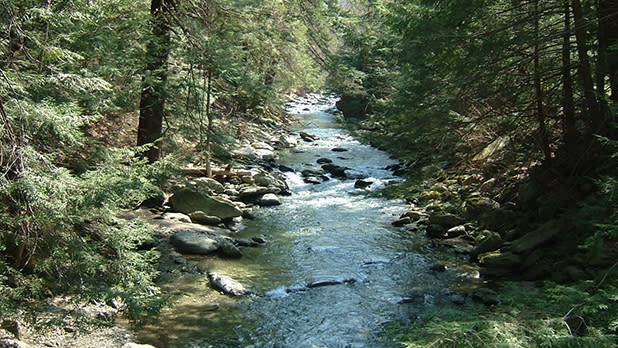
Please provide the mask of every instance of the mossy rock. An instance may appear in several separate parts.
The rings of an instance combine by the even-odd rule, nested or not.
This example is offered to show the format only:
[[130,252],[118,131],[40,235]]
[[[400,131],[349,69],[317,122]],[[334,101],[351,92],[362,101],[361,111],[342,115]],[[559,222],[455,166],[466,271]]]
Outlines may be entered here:
[[229,200],[218,197],[210,196],[200,191],[189,188],[182,188],[171,196],[170,202],[174,210],[187,214],[190,214],[197,211],[201,211],[211,216],[216,216],[224,220],[240,216],[242,216],[242,211]]
[[516,253],[525,253],[531,251],[555,238],[560,234],[565,232],[560,222],[556,220],[552,220],[545,223],[533,231],[529,232],[518,239],[512,242],[511,250]]

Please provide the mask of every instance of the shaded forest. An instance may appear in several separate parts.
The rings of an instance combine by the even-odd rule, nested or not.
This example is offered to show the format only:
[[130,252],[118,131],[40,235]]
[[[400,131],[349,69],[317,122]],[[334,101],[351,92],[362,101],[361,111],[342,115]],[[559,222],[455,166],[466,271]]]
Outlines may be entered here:
[[[414,327],[392,327],[392,337],[409,346],[471,346],[504,344],[508,346],[611,346],[616,344],[618,286],[616,279],[618,252],[618,132],[616,128],[618,89],[618,1],[612,0],[337,1],[157,0],[148,1],[6,0],[0,4],[0,141],[0,319],[7,319],[18,307],[64,294],[105,301],[120,297],[127,303],[127,316],[134,320],[156,314],[166,303],[156,282],[157,252],[139,248],[152,234],[142,221],[118,218],[120,212],[162,200],[164,184],[189,164],[206,168],[230,166],[241,137],[255,127],[282,128],[291,122],[283,107],[289,95],[331,91],[342,97],[337,105],[343,122],[360,138],[391,153],[403,163],[398,173],[407,180],[384,189],[383,196],[403,198],[430,211],[462,216],[494,234],[474,235],[474,244],[487,246],[470,257],[503,294],[503,310],[475,307],[464,313],[436,313]],[[524,300],[528,280],[538,283],[538,293]],[[570,336],[556,334],[565,324]],[[581,317],[585,331],[571,321]],[[534,245],[520,248],[522,240]]]

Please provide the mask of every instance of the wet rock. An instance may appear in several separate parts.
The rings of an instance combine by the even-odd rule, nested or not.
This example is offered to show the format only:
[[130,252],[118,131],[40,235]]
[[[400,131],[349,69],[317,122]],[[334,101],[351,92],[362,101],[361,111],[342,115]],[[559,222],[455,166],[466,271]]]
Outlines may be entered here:
[[466,234],[466,228],[464,225],[460,225],[451,228],[447,230],[446,234],[446,238],[453,238],[461,236]]
[[278,167],[278,169],[282,172],[295,172],[295,170],[293,168],[283,165],[280,164]]
[[392,225],[396,227],[401,227],[408,224],[412,223],[412,220],[408,217],[404,217],[392,222]]
[[237,239],[233,242],[238,246],[245,247],[256,247],[260,245],[261,244],[257,242],[252,240],[242,239]]
[[281,205],[281,200],[275,194],[269,193],[263,196],[259,199],[257,203],[261,206],[272,206]]
[[200,224],[209,225],[217,225],[221,223],[222,219],[216,216],[212,216],[208,215],[201,211],[197,211],[190,214],[189,215],[191,222]]
[[308,184],[314,184],[312,185],[320,184],[324,181],[320,179],[321,178],[311,176],[313,177],[307,177],[303,179],[304,182]]
[[365,188],[371,186],[373,183],[373,181],[363,179],[359,179],[355,182],[354,187],[357,188]]
[[421,212],[415,211],[408,211],[401,216],[401,218],[407,217],[411,219],[412,221],[416,221],[420,220],[423,215]]
[[331,151],[336,152],[347,152],[348,150],[348,149],[340,147],[334,147],[336,148],[332,148]]
[[255,217],[252,212],[252,210],[248,209],[244,209],[242,212],[242,218],[245,219],[251,220],[255,219]]
[[319,158],[316,162],[319,164],[328,164],[333,163],[333,161],[327,158]]
[[430,267],[430,269],[431,271],[436,272],[445,272],[447,270],[447,266],[442,264],[435,264]]
[[214,239],[205,234],[191,231],[179,231],[172,235],[170,239],[170,242],[179,253],[186,254],[208,255],[213,253],[219,249],[219,243]]
[[464,224],[465,221],[461,218],[453,214],[432,214],[429,218],[430,224],[434,224],[439,225],[447,229],[460,225]]
[[223,239],[219,241],[219,243],[218,254],[223,257],[237,259],[242,257],[243,255],[242,251],[236,247],[232,241],[228,239]]
[[355,283],[356,281],[355,279],[349,278],[351,279],[337,280],[327,280],[315,281],[308,284],[307,283],[307,288],[315,288],[327,286],[338,285],[348,283]]
[[334,177],[339,178],[347,178],[347,175],[345,171],[349,168],[329,163],[331,164],[325,164],[320,167],[326,172],[329,173]]
[[324,169],[320,168],[309,168],[302,171],[301,174],[304,177],[315,177],[323,175],[325,173]]
[[320,138],[315,135],[314,135],[304,132],[300,132],[299,135],[305,142],[313,142],[319,139]]
[[191,220],[189,216],[185,214],[181,213],[165,212],[161,217],[162,219],[186,223],[191,223]]
[[446,235],[446,230],[442,225],[436,224],[431,224],[426,227],[426,233],[428,237],[433,238],[444,238]]
[[208,275],[211,285],[216,289],[228,295],[233,296],[241,296],[249,293],[247,289],[241,284],[235,280],[230,277],[222,275],[215,273],[209,273]]
[[266,240],[260,237],[254,237],[253,236],[252,241],[254,241],[260,244],[265,244],[266,242]]
[[227,219],[237,217],[242,215],[242,211],[232,202],[224,198],[213,196],[212,197],[197,190],[193,190],[188,188],[184,188],[174,193],[170,198],[170,202],[175,211],[187,214],[198,211],[202,211],[209,215],[216,216],[222,219]]

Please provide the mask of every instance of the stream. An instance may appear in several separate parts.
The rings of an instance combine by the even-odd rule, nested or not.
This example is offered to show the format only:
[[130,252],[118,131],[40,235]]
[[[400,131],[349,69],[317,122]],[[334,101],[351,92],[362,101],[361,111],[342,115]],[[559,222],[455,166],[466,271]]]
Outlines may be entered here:
[[[314,104],[292,103],[287,110],[302,119],[303,131],[320,138],[313,142],[302,142],[295,148],[281,153],[279,163],[296,170],[286,173],[292,196],[282,197],[282,205],[259,209],[256,220],[245,220],[239,238],[262,237],[268,241],[265,246],[245,249],[241,260],[227,260],[214,257],[187,257],[190,263],[202,269],[230,276],[252,290],[252,295],[238,298],[222,295],[210,288],[207,277],[188,277],[164,289],[175,296],[173,308],[165,310],[157,321],[138,330],[141,339],[158,347],[330,347],[400,347],[380,335],[385,324],[392,322],[411,322],[420,318],[427,309],[441,304],[449,282],[447,274],[429,271],[434,260],[426,238],[419,232],[411,232],[390,225],[409,207],[404,201],[379,198],[367,193],[400,179],[384,168],[396,163],[384,152],[360,143],[347,133],[331,112],[336,98],[324,97]],[[355,179],[332,179],[316,185],[305,183],[299,172],[308,168],[318,168],[317,158],[328,158],[338,165],[350,168],[347,173],[374,182],[368,189],[354,188]]]

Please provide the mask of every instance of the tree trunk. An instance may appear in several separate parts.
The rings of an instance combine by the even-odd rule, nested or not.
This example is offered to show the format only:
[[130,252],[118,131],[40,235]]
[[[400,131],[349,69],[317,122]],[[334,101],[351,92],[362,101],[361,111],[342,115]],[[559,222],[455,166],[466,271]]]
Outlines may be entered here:
[[573,95],[573,84],[571,72],[571,19],[570,12],[571,10],[568,1],[565,1],[564,8],[564,28],[562,54],[562,74],[563,96],[562,104],[564,119],[564,138],[565,148],[568,154],[569,159],[572,160],[576,149],[576,139],[577,135],[575,125],[575,109]]
[[618,103],[618,48],[609,48],[618,44],[618,0],[598,0],[597,6],[599,22],[599,27],[598,40],[599,44],[600,72],[602,73],[597,79],[599,84],[605,87],[605,78],[608,77],[609,79],[611,94],[611,100]]
[[165,86],[167,79],[167,67],[170,48],[170,27],[167,21],[166,15],[172,8],[173,4],[171,0],[151,0],[151,16],[152,36],[148,42],[146,56],[146,68],[142,83],[142,89],[140,103],[140,111],[137,140],[137,146],[149,144],[149,148],[141,153],[151,163],[161,159],[160,141],[162,136],[162,128],[166,96]]
[[588,57],[588,51],[586,43],[586,24],[584,19],[580,0],[572,0],[572,8],[575,27],[575,34],[579,61],[578,70],[583,89],[584,99],[587,113],[586,118],[588,125],[590,134],[598,134],[602,129],[603,125],[601,113],[596,99],[591,71],[591,66]]
[[544,155],[547,164],[551,163],[551,152],[549,144],[545,121],[542,86],[541,83],[539,39],[539,9],[538,0],[533,0],[534,12],[534,55],[533,59],[534,69],[534,85],[536,104],[536,116],[538,124],[539,138],[541,149]]

